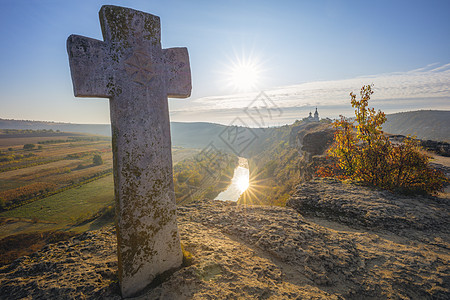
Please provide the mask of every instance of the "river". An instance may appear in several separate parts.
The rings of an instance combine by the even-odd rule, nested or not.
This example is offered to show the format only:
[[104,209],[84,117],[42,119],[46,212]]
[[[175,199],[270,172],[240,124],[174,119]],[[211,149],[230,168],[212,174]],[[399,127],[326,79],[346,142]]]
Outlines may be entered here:
[[248,188],[249,184],[249,171],[248,162],[246,158],[239,157],[239,165],[235,168],[233,177],[231,183],[226,190],[220,193],[214,200],[226,200],[237,201],[242,193]]

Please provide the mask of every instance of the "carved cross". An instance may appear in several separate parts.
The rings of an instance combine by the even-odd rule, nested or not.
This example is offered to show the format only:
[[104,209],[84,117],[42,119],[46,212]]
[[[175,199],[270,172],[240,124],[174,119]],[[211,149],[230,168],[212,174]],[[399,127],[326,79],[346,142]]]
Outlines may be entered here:
[[180,266],[182,261],[182,256],[176,220],[176,207],[173,184],[170,127],[167,97],[185,98],[190,96],[191,82],[188,52],[186,48],[162,49],[160,39],[160,20],[157,16],[126,8],[114,6],[103,6],[99,13],[104,41],[73,35],[68,38],[67,47],[75,97],[101,97],[110,99],[116,209],[116,223],[118,247],[119,279],[123,296],[127,297],[135,295],[150,283],[159,274]]

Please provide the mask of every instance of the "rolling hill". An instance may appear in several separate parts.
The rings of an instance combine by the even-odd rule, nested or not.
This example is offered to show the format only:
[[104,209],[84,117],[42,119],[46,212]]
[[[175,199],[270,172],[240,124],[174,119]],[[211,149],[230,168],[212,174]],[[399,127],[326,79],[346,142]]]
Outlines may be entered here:
[[[255,140],[261,137],[267,130],[256,128],[252,129],[241,127],[228,127],[224,125],[212,123],[200,122],[185,123],[181,122],[171,122],[171,127],[172,145],[175,146],[189,148],[197,148],[201,149],[210,147],[238,155],[242,155]],[[80,124],[51,122],[37,121],[0,119],[0,129],[42,130],[42,129],[74,133],[83,133],[106,136],[111,136],[110,124]]]
[[[264,140],[273,133],[273,128],[269,129],[236,127],[229,127],[220,124],[201,122],[186,123],[182,122],[171,122],[171,126],[172,142],[173,146],[179,146],[189,148],[203,148],[213,144],[215,148],[240,155],[252,152],[252,148]],[[403,112],[387,115],[387,121],[382,128],[386,133],[405,135],[415,135],[418,139],[442,141],[450,142],[450,111],[424,110],[419,111]],[[110,124],[81,124],[32,121],[0,119],[0,129],[46,129],[59,130],[63,132],[76,132],[107,136],[111,136]],[[237,141],[235,137],[239,137],[242,141]]]
[[1,119],[0,117],[0,129],[4,129],[41,130],[43,129],[56,131],[57,130],[64,132],[83,133],[106,136],[111,136],[110,124],[81,124],[65,123],[53,122],[39,121],[21,120]]
[[404,135],[415,135],[418,139],[450,142],[450,111],[426,110],[421,110],[419,111],[403,112],[387,115],[387,121],[383,126],[383,130],[388,133]]

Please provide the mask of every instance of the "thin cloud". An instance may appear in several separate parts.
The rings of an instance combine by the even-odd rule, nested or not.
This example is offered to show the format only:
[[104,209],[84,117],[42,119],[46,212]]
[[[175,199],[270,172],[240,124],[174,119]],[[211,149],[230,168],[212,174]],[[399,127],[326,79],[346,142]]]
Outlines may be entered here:
[[[420,109],[450,109],[450,63],[441,65],[434,63],[421,68],[410,71],[376,75],[372,75],[342,80],[312,82],[269,89],[264,91],[271,100],[281,109],[289,112],[289,118],[285,115],[282,120],[286,121],[297,113],[297,120],[301,113],[306,114],[312,107],[317,106],[323,111],[329,111],[329,117],[336,117],[339,111],[349,111],[349,95],[351,91],[358,94],[362,85],[374,84],[375,93],[372,99],[379,107],[389,108],[390,112]],[[184,106],[171,110],[173,117],[182,117],[183,113],[196,112],[199,117],[208,115],[208,119],[216,114],[222,118],[226,115],[243,117],[243,111],[260,93],[250,93],[222,96],[205,97],[193,100]]]

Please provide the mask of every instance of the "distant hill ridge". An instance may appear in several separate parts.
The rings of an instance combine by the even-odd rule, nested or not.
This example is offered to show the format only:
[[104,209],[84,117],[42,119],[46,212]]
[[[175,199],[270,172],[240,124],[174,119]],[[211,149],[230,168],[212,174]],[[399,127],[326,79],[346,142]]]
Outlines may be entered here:
[[[404,135],[416,135],[418,139],[442,141],[450,142],[450,111],[430,110],[422,110],[418,111],[403,112],[387,115],[387,122],[383,125],[383,130],[388,133]],[[217,148],[226,148],[221,137],[228,126],[219,124],[203,122],[194,122],[190,123],[182,122],[171,122],[172,141],[175,146],[179,146],[195,148],[201,148],[206,146],[212,141]],[[107,136],[111,136],[110,124],[80,124],[53,122],[0,119],[0,129],[48,129],[59,130],[63,132],[69,132],[86,133]],[[252,128],[252,132],[259,136],[265,130],[256,128]]]
[[[56,122],[22,120],[0,119],[0,129],[43,130],[57,130],[64,132],[84,133],[108,136],[111,136],[111,129],[110,124],[80,124]],[[176,122],[171,122],[172,133],[181,138],[179,139],[186,139],[186,142],[198,138],[199,135],[205,135],[209,136],[218,134],[223,131],[226,127],[225,125],[203,122],[194,122],[190,123]],[[195,134],[195,136],[185,137],[185,130]]]
[[[203,122],[192,122],[188,123],[178,122],[171,122],[171,131],[172,145],[188,148],[197,148],[202,149],[209,146],[232,153],[234,150],[225,144],[224,139],[228,134],[227,130],[227,126],[219,124]],[[111,136],[111,131],[110,124],[80,124],[53,122],[37,121],[0,119],[0,129],[42,130],[42,129],[73,133],[83,133],[106,136]],[[259,136],[263,131],[257,128],[250,131]],[[247,131],[245,134],[249,134]]]
[[387,115],[387,121],[383,126],[383,130],[388,133],[404,135],[414,135],[418,138],[424,140],[430,140],[450,142],[450,111],[430,110],[418,110],[420,111],[403,112]]
[[0,129],[20,129],[24,130],[28,129],[35,130],[40,130],[44,129],[49,130],[51,129],[55,131],[59,130],[63,132],[86,133],[91,134],[107,136],[111,136],[110,124],[77,124],[69,123],[53,122],[41,121],[19,120],[0,119]]

